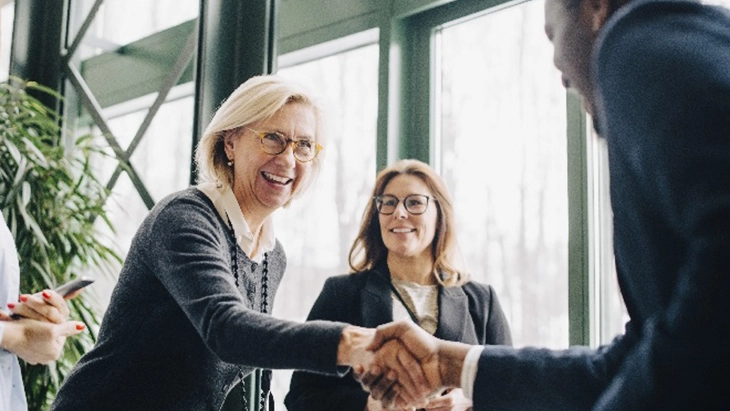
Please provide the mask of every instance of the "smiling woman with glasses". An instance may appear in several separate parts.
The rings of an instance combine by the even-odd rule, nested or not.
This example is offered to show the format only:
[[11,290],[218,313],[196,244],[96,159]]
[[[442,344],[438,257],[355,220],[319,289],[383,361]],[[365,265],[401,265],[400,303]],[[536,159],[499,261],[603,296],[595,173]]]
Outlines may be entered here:
[[[444,339],[475,344],[511,345],[510,329],[493,288],[487,285],[471,282],[467,273],[457,267],[455,229],[452,203],[443,180],[425,163],[415,160],[401,160],[378,173],[372,195],[373,205],[367,204],[358,235],[352,246],[349,260],[353,273],[329,278],[310,312],[308,320],[335,320],[365,327],[374,327],[396,320],[412,321],[430,333]],[[293,374],[285,404],[289,411],[370,411],[381,410],[380,403],[368,395],[351,375],[339,378],[298,371]],[[472,405],[459,389],[440,393],[431,399],[426,409],[463,410]]]
[[[51,410],[200,410],[247,409],[249,399],[269,411],[271,368],[296,368],[337,375],[341,365],[356,365],[373,331],[342,323],[326,322],[301,324],[271,317],[275,295],[287,265],[285,251],[275,235],[271,213],[287,205],[313,182],[322,163],[320,151],[325,143],[319,106],[310,94],[298,84],[278,76],[259,76],[246,81],[218,108],[195,152],[201,183],[163,198],[150,212],[134,238],[103,321],[96,346],[81,359],[61,387]],[[239,383],[255,371],[258,383],[245,386]]]

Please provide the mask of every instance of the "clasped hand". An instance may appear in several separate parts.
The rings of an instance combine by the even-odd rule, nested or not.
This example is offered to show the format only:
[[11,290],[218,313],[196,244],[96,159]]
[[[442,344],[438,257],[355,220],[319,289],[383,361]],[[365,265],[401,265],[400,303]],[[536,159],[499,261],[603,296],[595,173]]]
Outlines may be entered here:
[[[359,363],[351,364],[356,378],[375,401],[380,401],[383,409],[411,410],[416,408],[443,407],[438,403],[454,402],[454,398],[443,398],[439,401],[437,395],[446,389],[460,386],[461,371],[464,357],[470,346],[461,343],[449,342],[435,338],[411,322],[397,322],[378,327],[372,335],[372,339],[365,349],[372,354]],[[460,406],[447,409],[468,409],[468,400],[462,397],[457,402]]]

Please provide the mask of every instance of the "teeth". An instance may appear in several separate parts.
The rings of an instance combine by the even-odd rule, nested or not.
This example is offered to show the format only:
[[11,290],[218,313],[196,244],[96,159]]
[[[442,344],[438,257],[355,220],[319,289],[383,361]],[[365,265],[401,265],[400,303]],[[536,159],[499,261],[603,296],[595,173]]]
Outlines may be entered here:
[[391,230],[391,231],[395,233],[406,233],[410,232],[415,231],[414,229],[410,228],[395,228]]
[[278,176],[267,172],[263,172],[264,177],[272,181],[282,184],[287,184],[287,183],[292,180],[289,178]]

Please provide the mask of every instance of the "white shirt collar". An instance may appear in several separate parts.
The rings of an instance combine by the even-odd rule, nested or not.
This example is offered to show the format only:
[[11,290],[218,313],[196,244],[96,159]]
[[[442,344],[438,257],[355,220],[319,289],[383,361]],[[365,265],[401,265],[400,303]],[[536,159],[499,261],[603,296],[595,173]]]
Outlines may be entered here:
[[231,188],[226,185],[207,182],[197,186],[198,189],[209,197],[222,219],[227,223],[230,217],[230,222],[236,235],[236,242],[251,260],[260,263],[263,259],[263,254],[273,250],[276,242],[272,220],[269,218],[266,219],[261,230],[258,249],[256,255],[252,255],[254,243],[254,236],[249,227],[242,213],[238,202]]

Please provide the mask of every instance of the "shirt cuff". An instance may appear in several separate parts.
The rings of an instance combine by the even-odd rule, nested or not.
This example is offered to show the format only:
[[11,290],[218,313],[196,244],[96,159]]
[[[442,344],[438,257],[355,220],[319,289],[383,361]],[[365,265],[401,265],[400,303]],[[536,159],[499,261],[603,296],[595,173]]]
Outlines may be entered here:
[[461,376],[461,387],[465,397],[471,400],[473,399],[473,388],[476,377],[479,359],[484,347],[478,345],[470,348],[464,360]]

